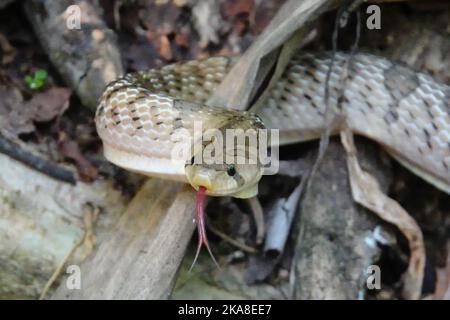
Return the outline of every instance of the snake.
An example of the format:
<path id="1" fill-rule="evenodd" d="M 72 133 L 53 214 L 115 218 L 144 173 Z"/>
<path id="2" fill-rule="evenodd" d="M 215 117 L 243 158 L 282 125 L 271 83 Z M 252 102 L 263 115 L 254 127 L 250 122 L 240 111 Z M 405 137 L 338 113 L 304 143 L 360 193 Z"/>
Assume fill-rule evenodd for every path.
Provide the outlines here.
<path id="1" fill-rule="evenodd" d="M 256 196 L 259 181 L 263 174 L 263 166 L 259 161 L 252 163 L 235 162 L 210 164 L 197 162 L 195 156 L 176 162 L 172 159 L 174 146 L 186 137 L 184 144 L 192 144 L 196 121 L 203 125 L 202 130 L 215 129 L 223 133 L 228 129 L 279 129 L 279 145 L 301 142 L 319 138 L 326 127 L 328 111 L 340 120 L 330 134 L 337 133 L 344 127 L 359 135 L 364 136 L 380 144 L 386 151 L 408 169 L 450 195 L 450 86 L 439 82 L 429 75 L 383 57 L 359 52 L 352 55 L 342 52 L 297 52 L 289 62 L 283 74 L 269 90 L 263 101 L 249 111 L 244 111 L 207 105 L 207 101 L 236 62 L 237 57 L 214 57 L 173 63 L 159 68 L 130 73 L 110 83 L 100 97 L 95 119 L 97 131 L 103 143 L 104 156 L 111 162 L 122 168 L 149 176 L 189 183 L 197 190 L 197 226 L 199 237 L 198 252 L 204 243 L 215 262 L 207 241 L 202 208 L 205 195 L 247 198 Z M 202 152 L 212 141 L 200 144 Z M 325 99 L 326 81 L 328 88 L 328 103 Z M 225 153 L 230 151 L 224 146 Z"/>

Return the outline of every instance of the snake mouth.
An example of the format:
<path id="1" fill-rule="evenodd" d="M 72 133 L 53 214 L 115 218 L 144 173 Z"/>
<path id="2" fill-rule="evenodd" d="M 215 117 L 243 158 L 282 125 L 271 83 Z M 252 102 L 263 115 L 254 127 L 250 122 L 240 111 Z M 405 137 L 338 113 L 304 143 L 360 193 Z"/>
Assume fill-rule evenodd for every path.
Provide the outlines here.
<path id="1" fill-rule="evenodd" d="M 213 178 L 211 172 L 199 170 L 194 174 L 186 174 L 187 179 L 193 188 L 198 191 L 202 188 L 204 188 L 207 195 L 212 196 L 225 196 L 231 194 L 230 190 L 222 189 L 218 185 L 214 183 Z M 189 166 L 185 169 L 190 172 Z"/>
<path id="2" fill-rule="evenodd" d="M 238 188 L 234 190 L 224 189 L 220 189 L 214 186 L 211 180 L 194 177 L 190 183 L 193 188 L 197 191 L 204 189 L 207 196 L 232 196 L 236 193 L 239 193 L 243 188 Z"/>
<path id="3" fill-rule="evenodd" d="M 241 185 L 234 185 L 232 186 L 220 183 L 215 175 L 211 171 L 205 170 L 197 170 L 193 175 L 192 169 L 186 166 L 186 177 L 188 181 L 194 189 L 198 191 L 201 187 L 205 189 L 205 193 L 209 196 L 229 196 L 239 198 L 248 198 L 257 195 L 257 184 L 261 176 L 252 177 L 251 181 L 246 181 L 246 183 Z"/>
<path id="4" fill-rule="evenodd" d="M 198 190 L 202 187 L 206 189 L 207 194 L 208 194 L 213 190 L 214 190 L 212 181 L 210 175 L 209 175 L 205 173 L 199 173 L 192 177 L 192 179 L 190 182 L 193 187 L 197 190 Z"/>
<path id="5" fill-rule="evenodd" d="M 211 196 L 218 196 L 216 197 L 225 196 L 229 196 L 237 198 L 242 198 L 244 199 L 253 197 L 257 195 L 258 191 L 258 184 L 256 183 L 248 186 L 244 186 L 240 188 L 238 188 L 234 190 L 220 190 L 212 188 L 209 188 L 201 184 L 197 185 L 191 183 L 192 187 L 197 191 L 199 191 L 203 189 L 206 195 Z"/>

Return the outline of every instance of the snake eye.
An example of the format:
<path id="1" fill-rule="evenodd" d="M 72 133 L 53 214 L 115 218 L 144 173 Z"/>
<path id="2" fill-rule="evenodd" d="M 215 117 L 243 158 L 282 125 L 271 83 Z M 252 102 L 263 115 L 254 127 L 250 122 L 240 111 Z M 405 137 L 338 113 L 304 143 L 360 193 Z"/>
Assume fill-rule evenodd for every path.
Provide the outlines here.
<path id="1" fill-rule="evenodd" d="M 195 156 L 194 155 L 191 159 L 190 164 L 193 165 L 195 160 Z"/>
<path id="2" fill-rule="evenodd" d="M 235 167 L 234 166 L 230 166 L 227 171 L 227 174 L 230 176 L 234 176 L 236 173 Z"/>

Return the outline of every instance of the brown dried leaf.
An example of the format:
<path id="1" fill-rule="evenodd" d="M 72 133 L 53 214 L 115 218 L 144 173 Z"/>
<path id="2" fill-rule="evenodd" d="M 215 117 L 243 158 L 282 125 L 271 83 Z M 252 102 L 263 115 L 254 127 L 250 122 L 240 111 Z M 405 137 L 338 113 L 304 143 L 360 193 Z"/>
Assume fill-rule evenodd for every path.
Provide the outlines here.
<path id="1" fill-rule="evenodd" d="M 82 180 L 88 181 L 92 181 L 96 179 L 98 175 L 98 169 L 92 165 L 91 162 L 84 157 L 79 148 L 77 143 L 69 138 L 64 132 L 60 132 L 58 143 L 58 148 L 61 154 L 66 158 L 73 160 L 76 164 L 79 174 Z"/>
<path id="2" fill-rule="evenodd" d="M 166 35 L 162 35 L 158 37 L 159 51 L 160 55 L 166 60 L 171 60 L 173 56 L 172 53 L 170 42 L 167 36 Z"/>
<path id="3" fill-rule="evenodd" d="M 418 224 L 399 203 L 387 196 L 380 188 L 378 181 L 370 174 L 362 169 L 358 161 L 356 148 L 353 139 L 353 133 L 348 129 L 341 130 L 341 140 L 347 153 L 347 162 L 353 200 L 378 215 L 381 219 L 394 225 L 401 231 L 408 241 L 410 250 L 409 265 L 403 276 L 404 283 L 402 291 L 404 299 L 419 299 L 421 294 L 425 265 L 425 247 L 422 232 Z"/>
<path id="4" fill-rule="evenodd" d="M 10 43 L 6 37 L 1 33 L 0 34 L 0 47 L 2 54 L 2 58 L 1 63 L 4 65 L 12 62 L 14 59 L 16 55 L 16 50 Z"/>
<path id="5" fill-rule="evenodd" d="M 253 0 L 229 0 L 224 3 L 224 10 L 226 15 L 229 16 L 236 16 L 240 14 L 249 14 L 251 11 L 254 5 Z"/>
<path id="6" fill-rule="evenodd" d="M 72 91 L 66 88 L 62 88 L 54 87 L 44 92 L 36 94 L 28 101 L 24 101 L 20 90 L 11 86 L 0 86 L 0 126 L 2 133 L 10 137 L 15 137 L 20 134 L 25 133 L 32 133 L 35 129 L 34 122 L 50 121 L 57 116 L 63 114 L 69 105 L 69 99 Z"/>
<path id="7" fill-rule="evenodd" d="M 44 92 L 35 94 L 29 101 L 24 101 L 21 92 L 17 88 L 8 86 L 0 86 L 0 122 L 3 133 L 9 136 L 16 136 L 20 134 L 33 132 L 35 129 L 34 122 L 42 122 L 49 121 L 59 115 L 63 114 L 68 107 L 69 103 L 69 99 L 72 91 L 70 89 L 59 87 L 53 87 Z"/>
<path id="8" fill-rule="evenodd" d="M 175 42 L 178 46 L 182 47 L 189 48 L 189 36 L 187 33 L 183 32 L 179 33 L 177 33 L 175 37 Z"/>
<path id="9" fill-rule="evenodd" d="M 42 122 L 49 121 L 59 115 L 63 114 L 69 105 L 69 99 L 71 95 L 72 91 L 70 89 L 61 87 L 53 87 L 48 90 L 44 92 L 34 95 L 31 100 L 26 103 L 24 107 L 24 115 L 29 117 L 27 118 L 32 121 Z"/>

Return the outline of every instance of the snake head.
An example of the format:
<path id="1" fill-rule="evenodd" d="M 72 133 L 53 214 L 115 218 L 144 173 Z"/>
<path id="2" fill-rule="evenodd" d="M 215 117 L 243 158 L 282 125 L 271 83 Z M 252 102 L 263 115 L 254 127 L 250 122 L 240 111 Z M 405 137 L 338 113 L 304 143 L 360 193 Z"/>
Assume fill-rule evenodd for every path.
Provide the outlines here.
<path id="1" fill-rule="evenodd" d="M 258 161 L 250 162 L 248 156 L 248 151 L 246 156 L 239 156 L 236 148 L 231 151 L 233 154 L 232 161 L 211 163 L 196 160 L 197 157 L 192 157 L 190 163 L 185 166 L 185 170 L 186 176 L 190 184 L 197 190 L 201 187 L 205 187 L 207 195 L 216 196 L 232 196 L 238 198 L 249 198 L 255 196 L 258 190 L 258 183 L 262 175 L 263 169 Z"/>
<path id="2" fill-rule="evenodd" d="M 201 187 L 206 187 L 206 194 L 213 196 L 230 196 L 238 198 L 250 198 L 256 195 L 258 190 L 258 183 L 262 176 L 265 160 L 265 154 L 261 150 L 267 150 L 267 135 L 261 135 L 265 130 L 264 124 L 256 115 L 246 112 L 239 112 L 231 110 L 220 111 L 220 117 L 216 116 L 218 129 L 203 132 L 201 147 L 198 152 L 192 152 L 193 156 L 185 166 L 185 174 L 190 184 L 197 190 Z"/>

